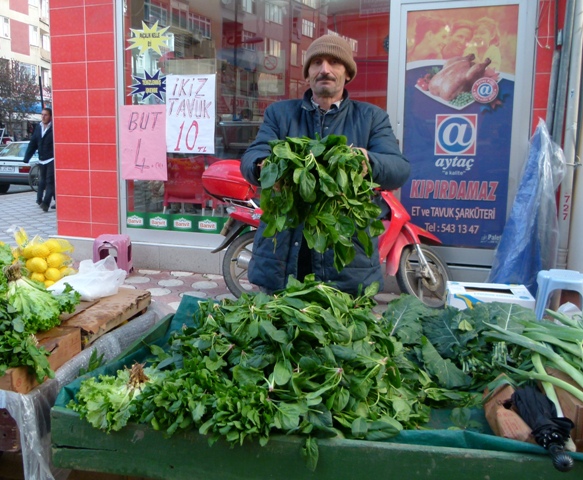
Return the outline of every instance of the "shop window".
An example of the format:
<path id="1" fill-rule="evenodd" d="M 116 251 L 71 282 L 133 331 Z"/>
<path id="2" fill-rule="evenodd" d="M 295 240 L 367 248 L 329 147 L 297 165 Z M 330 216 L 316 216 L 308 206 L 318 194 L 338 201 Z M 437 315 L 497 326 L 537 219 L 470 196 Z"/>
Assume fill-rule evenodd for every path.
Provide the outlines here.
<path id="1" fill-rule="evenodd" d="M 45 50 L 49 51 L 51 50 L 50 45 L 50 36 L 48 35 L 42 35 L 42 48 Z"/>
<path id="2" fill-rule="evenodd" d="M 313 39 L 314 35 L 316 24 L 313 22 L 306 19 L 302 19 L 302 34 L 308 37 Z"/>
<path id="3" fill-rule="evenodd" d="M 281 42 L 277 40 L 269 38 L 267 38 L 265 44 L 265 53 L 266 55 L 270 55 L 276 57 L 280 57 L 281 53 Z"/>
<path id="4" fill-rule="evenodd" d="M 41 4 L 41 19 L 42 19 L 48 22 L 49 14 L 49 4 L 48 0 L 40 0 Z"/>
<path id="5" fill-rule="evenodd" d="M 160 220 L 189 219 L 194 223 L 191 231 L 198 232 L 196 225 L 206 220 L 192 217 L 209 216 L 226 218 L 226 213 L 204 196 L 200 188 L 200 172 L 216 159 L 239 159 L 253 140 L 262 123 L 265 110 L 270 104 L 279 100 L 302 97 L 308 85 L 303 77 L 301 67 L 305 60 L 306 50 L 313 39 L 325 33 L 340 35 L 347 39 L 356 54 L 359 41 L 369 41 L 387 36 L 388 16 L 372 19 L 358 13 L 361 0 L 334 1 L 334 12 L 328 12 L 330 3 L 317 0 L 133 0 L 129 2 L 115 2 L 119 11 L 124 14 L 123 45 L 118 56 L 123 63 L 124 103 L 132 106 L 163 104 L 168 102 L 167 92 L 155 89 L 156 82 L 173 75 L 214 75 L 216 103 L 209 112 L 215 125 L 212 137 L 214 152 L 193 151 L 189 154 L 166 150 L 167 182 L 136 179 L 126 181 L 122 197 L 127 199 L 128 226 L 139 217 L 144 220 L 144 229 L 161 229 Z M 381 49 L 381 56 L 360 57 L 358 80 L 348 86 L 353 99 L 366 99 L 368 85 L 372 83 L 377 91 L 386 92 L 381 80 L 386 77 L 386 53 Z M 153 45 L 131 41 L 142 27 L 143 21 L 150 30 L 158 22 L 157 29 L 162 32 L 164 40 L 153 41 Z M 9 20 L 0 17 L 0 33 L 9 37 Z M 375 97 L 377 105 L 387 105 L 382 93 Z M 157 140 L 164 143 L 166 138 L 163 132 Z M 42 72 L 44 83 L 49 86 L 50 81 Z M 157 222 L 155 227 L 147 226 L 149 221 Z M 48 42 L 42 35 L 38 41 Z M 39 0 L 40 6 L 47 0 Z"/>
<path id="6" fill-rule="evenodd" d="M 256 41 L 257 37 L 253 32 L 245 31 L 245 29 L 242 33 L 242 48 L 252 51 L 256 51 L 256 47 L 257 43 Z"/>
<path id="7" fill-rule="evenodd" d="M 29 25 L 29 41 L 30 45 L 38 47 L 39 45 L 39 30 L 37 26 Z"/>
<path id="8" fill-rule="evenodd" d="M 302 13 L 301 8 L 293 7 L 292 14 L 292 30 L 291 32 L 292 40 L 298 42 L 300 41 L 302 36 L 301 33 L 301 18 Z"/>
<path id="9" fill-rule="evenodd" d="M 144 20 L 152 24 L 157 22 L 161 25 L 164 26 L 168 25 L 168 13 L 165 6 L 149 0 L 146 0 L 144 4 Z"/>
<path id="10" fill-rule="evenodd" d="M 5 38 L 10 38 L 10 22 L 8 18 L 6 17 L 0 17 L 0 35 Z"/>
<path id="11" fill-rule="evenodd" d="M 50 70 L 46 69 L 42 69 L 42 73 L 43 85 L 45 88 L 50 88 L 52 84 L 51 75 L 51 74 Z"/>
<path id="12" fill-rule="evenodd" d="M 255 14 L 256 12 L 256 4 L 255 0 L 240 0 L 241 2 L 241 8 L 243 12 L 251 14 Z"/>
<path id="13" fill-rule="evenodd" d="M 193 13 L 189 13 L 189 29 L 195 32 L 199 32 L 203 38 L 207 38 L 208 39 L 212 38 L 211 31 L 211 21 L 209 18 Z"/>
<path id="14" fill-rule="evenodd" d="M 181 2 L 172 1 L 172 26 L 174 26 L 184 30 L 188 30 L 188 26 L 187 15 L 189 6 Z"/>
<path id="15" fill-rule="evenodd" d="M 290 58 L 290 64 L 293 66 L 299 66 L 297 58 L 298 54 L 298 44 L 292 42 L 290 45 L 290 54 L 289 52 Z"/>
<path id="16" fill-rule="evenodd" d="M 315 9 L 319 8 L 319 0 L 302 0 L 302 3 L 307 6 L 311 8 Z"/>
<path id="17" fill-rule="evenodd" d="M 37 75 L 37 67 L 34 65 L 24 63 L 20 63 L 19 66 L 21 70 L 22 73 L 34 79 Z"/>
<path id="18" fill-rule="evenodd" d="M 267 22 L 276 23 L 281 25 L 283 22 L 284 9 L 282 6 L 268 2 L 265 6 L 265 21 Z"/>

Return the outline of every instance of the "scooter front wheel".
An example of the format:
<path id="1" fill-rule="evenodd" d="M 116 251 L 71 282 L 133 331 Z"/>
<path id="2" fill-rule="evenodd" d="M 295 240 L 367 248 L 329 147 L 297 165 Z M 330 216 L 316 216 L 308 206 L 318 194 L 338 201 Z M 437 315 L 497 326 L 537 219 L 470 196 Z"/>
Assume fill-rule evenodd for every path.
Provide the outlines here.
<path id="1" fill-rule="evenodd" d="M 239 236 L 230 244 L 225 253 L 222 265 L 223 277 L 227 287 L 232 294 L 238 298 L 245 292 L 259 291 L 259 288 L 249 282 L 247 276 L 248 265 L 252 255 L 252 248 L 255 231 L 249 231 Z"/>
<path id="2" fill-rule="evenodd" d="M 450 276 L 449 270 L 446 263 L 429 246 L 421 244 L 419 247 L 427 262 L 430 272 L 425 271 L 420 261 L 415 245 L 410 245 L 404 248 L 401 255 L 399 263 L 399 268 L 396 274 L 396 280 L 402 292 L 408 294 L 416 296 L 426 305 L 430 307 L 437 308 L 441 307 L 445 304 L 446 284 Z"/>

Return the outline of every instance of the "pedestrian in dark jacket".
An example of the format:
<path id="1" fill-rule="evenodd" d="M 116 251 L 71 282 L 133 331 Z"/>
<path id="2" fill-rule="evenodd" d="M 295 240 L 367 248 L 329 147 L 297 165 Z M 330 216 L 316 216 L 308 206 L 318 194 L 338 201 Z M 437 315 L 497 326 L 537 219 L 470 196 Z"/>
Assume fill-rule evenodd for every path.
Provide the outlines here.
<path id="1" fill-rule="evenodd" d="M 241 160 L 241 173 L 250 182 L 258 186 L 262 162 L 271 152 L 268 142 L 275 139 L 306 136 L 311 138 L 324 137 L 333 134 L 346 136 L 348 144 L 360 149 L 369 160 L 372 171 L 367 173 L 384 189 L 391 190 L 401 187 L 410 175 L 410 165 L 400 151 L 387 114 L 383 109 L 371 104 L 350 99 L 344 85 L 354 79 L 357 69 L 350 45 L 340 37 L 332 35 L 324 35 L 313 42 L 307 50 L 303 73 L 310 86 L 302 99 L 286 100 L 272 104 L 265 110 L 264 121 L 255 140 L 246 151 Z M 316 279 L 329 283 L 348 293 L 357 294 L 359 290 L 377 281 L 383 287 L 383 277 L 379 259 L 377 238 L 373 238 L 374 251 L 371 257 L 367 256 L 359 242 L 355 239 L 356 258 L 339 273 L 333 266 L 333 251 L 329 250 L 323 254 L 308 249 L 303 234 L 303 227 L 277 233 L 275 239 L 263 237 L 265 226 L 262 222 L 254 238 L 253 254 L 248 273 L 249 280 L 270 293 L 284 288 L 290 274 L 301 280 L 309 273 L 315 274 Z"/>
<path id="2" fill-rule="evenodd" d="M 54 151 L 53 142 L 52 115 L 52 110 L 49 108 L 43 108 L 41 115 L 41 122 L 35 129 L 31 138 L 23 160 L 26 164 L 29 162 L 34 152 L 38 150 L 39 166 L 39 180 L 36 203 L 41 207 L 44 212 L 48 212 L 51 202 L 55 195 Z"/>

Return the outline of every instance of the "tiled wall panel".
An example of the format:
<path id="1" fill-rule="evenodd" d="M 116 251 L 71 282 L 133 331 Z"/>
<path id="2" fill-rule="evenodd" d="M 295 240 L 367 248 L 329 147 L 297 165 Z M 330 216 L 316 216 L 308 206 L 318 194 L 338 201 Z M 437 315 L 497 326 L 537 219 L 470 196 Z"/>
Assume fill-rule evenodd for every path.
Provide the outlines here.
<path id="1" fill-rule="evenodd" d="M 101 233 L 119 233 L 119 188 L 117 171 L 114 28 L 114 0 L 52 0 L 50 5 L 54 124 L 54 131 L 56 147 L 56 185 L 58 201 L 57 220 L 58 235 L 93 238 Z"/>

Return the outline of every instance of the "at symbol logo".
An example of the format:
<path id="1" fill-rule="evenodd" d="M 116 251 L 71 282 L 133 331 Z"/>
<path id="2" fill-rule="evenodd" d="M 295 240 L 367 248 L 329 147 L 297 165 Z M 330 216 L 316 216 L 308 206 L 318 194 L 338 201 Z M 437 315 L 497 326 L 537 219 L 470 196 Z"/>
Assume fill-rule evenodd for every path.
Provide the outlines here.
<path id="1" fill-rule="evenodd" d="M 435 155 L 476 155 L 477 120 L 477 114 L 456 115 L 438 114 L 436 118 L 435 143 Z"/>

